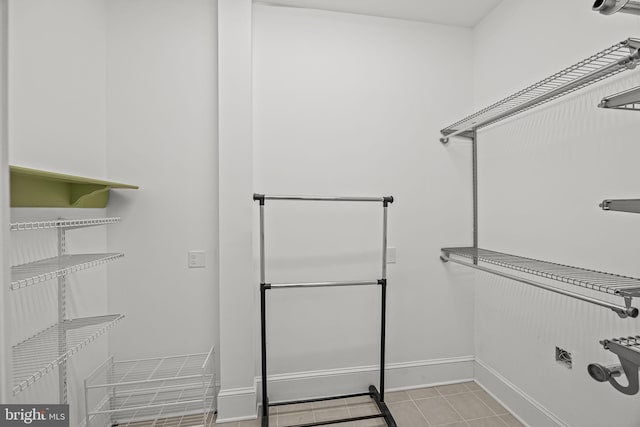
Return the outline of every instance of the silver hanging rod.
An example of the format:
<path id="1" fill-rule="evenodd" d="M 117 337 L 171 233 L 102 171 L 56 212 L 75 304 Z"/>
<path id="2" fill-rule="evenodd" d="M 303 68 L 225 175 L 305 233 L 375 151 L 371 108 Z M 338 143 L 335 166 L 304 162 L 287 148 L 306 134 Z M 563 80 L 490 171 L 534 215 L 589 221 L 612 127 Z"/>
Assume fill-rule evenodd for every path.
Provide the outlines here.
<path id="1" fill-rule="evenodd" d="M 617 313 L 622 318 L 630 317 L 635 318 L 639 315 L 638 309 L 634 307 L 626 307 L 576 293 L 551 286 L 502 272 L 481 266 L 450 258 L 443 254 L 440 259 L 445 262 L 451 262 L 499 276 L 553 292 L 574 298 L 610 309 Z"/>
<path id="2" fill-rule="evenodd" d="M 381 285 L 380 279 L 375 281 L 354 281 L 332 282 L 319 282 L 297 283 L 268 284 L 265 285 L 265 288 L 270 289 L 297 288 L 304 288 L 327 287 L 337 287 L 360 286 L 364 286 Z"/>
<path id="3" fill-rule="evenodd" d="M 393 203 L 393 196 L 373 197 L 361 197 L 339 196 L 308 196 L 290 195 L 286 196 L 280 195 L 253 194 L 253 201 L 259 201 L 262 203 L 266 200 L 278 200 L 301 201 L 335 201 L 358 202 L 370 202 Z"/>

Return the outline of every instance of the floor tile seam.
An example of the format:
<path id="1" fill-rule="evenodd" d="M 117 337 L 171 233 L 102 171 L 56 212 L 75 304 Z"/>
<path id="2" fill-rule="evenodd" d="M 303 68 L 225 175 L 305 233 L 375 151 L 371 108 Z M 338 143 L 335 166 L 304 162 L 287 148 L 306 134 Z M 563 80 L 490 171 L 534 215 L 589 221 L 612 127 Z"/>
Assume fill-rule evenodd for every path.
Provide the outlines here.
<path id="1" fill-rule="evenodd" d="M 513 416 L 513 414 L 509 413 L 510 414 L 506 414 L 498 416 L 508 427 L 512 426 L 506 421 L 502 418 L 507 415 L 511 415 L 511 417 L 515 419 L 522 427 L 524 427 L 524 423 L 523 425 L 518 419 Z"/>
<path id="2" fill-rule="evenodd" d="M 483 399 L 482 399 L 475 393 L 473 393 L 475 397 L 479 400 L 486 406 L 496 415 L 503 415 L 509 413 L 508 411 L 500 414 L 498 413 L 486 403 L 485 403 Z M 500 403 L 496 401 L 496 403 L 497 403 L 499 404 Z M 501 404 L 500 406 L 502 406 Z M 506 411 L 506 407 L 505 410 Z"/>
<path id="3" fill-rule="evenodd" d="M 497 418 L 508 427 L 509 427 L 507 423 L 503 420 L 502 420 L 500 416 L 496 415 L 492 415 L 492 416 L 476 418 L 466 420 L 467 422 L 471 421 L 475 421 L 487 419 L 492 418 Z"/>
<path id="4" fill-rule="evenodd" d="M 431 424 L 426 417 L 424 413 L 420 409 L 417 405 L 415 401 L 411 400 L 410 401 L 411 403 L 422 417 L 428 426 L 431 427 Z"/>
<path id="5" fill-rule="evenodd" d="M 440 395 L 436 397 L 442 397 L 453 396 L 468 393 L 474 393 L 470 390 L 458 392 L 454 393 L 444 394 L 438 390 L 436 388 L 436 390 L 439 394 Z"/>
<path id="6" fill-rule="evenodd" d="M 441 395 L 437 395 L 435 396 L 425 397 L 415 398 L 411 398 L 411 400 L 415 402 L 415 401 L 428 400 L 426 399 L 440 398 L 445 397 Z"/>
<path id="7" fill-rule="evenodd" d="M 446 397 L 447 396 L 443 396 L 443 397 L 445 401 L 453 410 L 460 418 L 462 421 L 468 424 L 467 420 L 466 419 L 449 401 Z M 463 394 L 461 393 L 460 393 L 458 394 Z"/>
<path id="8" fill-rule="evenodd" d="M 454 424 L 456 423 L 446 423 L 448 424 L 439 424 L 431 426 L 433 427 L 445 427 L 450 426 Z M 466 420 L 462 420 L 462 421 L 455 422 L 458 423 L 462 423 L 468 427 L 470 427 L 470 425 Z"/>

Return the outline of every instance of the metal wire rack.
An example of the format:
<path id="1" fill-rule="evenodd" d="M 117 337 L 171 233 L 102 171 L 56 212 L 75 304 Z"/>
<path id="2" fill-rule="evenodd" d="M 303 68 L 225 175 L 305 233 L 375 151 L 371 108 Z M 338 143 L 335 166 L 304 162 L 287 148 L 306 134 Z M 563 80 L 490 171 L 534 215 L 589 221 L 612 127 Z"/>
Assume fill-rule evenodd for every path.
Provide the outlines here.
<path id="1" fill-rule="evenodd" d="M 209 352 L 167 357 L 120 361 L 115 361 L 112 356 L 94 371 L 85 381 L 86 426 L 124 425 L 143 425 L 147 426 L 176 425 L 196 420 L 198 424 L 206 423 L 208 418 L 213 414 L 215 405 L 215 381 L 213 357 L 214 351 L 213 346 Z"/>
<path id="2" fill-rule="evenodd" d="M 614 295 L 631 297 L 640 296 L 640 279 L 592 270 L 523 257 L 482 249 L 470 247 L 460 247 L 456 248 L 442 248 L 444 253 L 479 261 L 541 277 L 579 286 Z"/>
<path id="3" fill-rule="evenodd" d="M 629 38 L 615 45 L 577 63 L 504 99 L 493 104 L 441 130 L 443 137 L 441 142 L 447 142 L 448 138 L 460 134 L 468 136 L 468 132 L 494 123 L 545 103 L 619 73 L 623 71 L 635 68 L 640 61 L 640 39 Z"/>
<path id="4" fill-rule="evenodd" d="M 82 270 L 95 267 L 125 256 L 121 253 L 99 253 L 95 254 L 83 254 L 63 255 L 16 266 L 11 267 L 11 290 L 15 290 L 67 275 Z"/>
<path id="5" fill-rule="evenodd" d="M 105 225 L 119 222 L 121 220 L 118 216 L 113 218 L 80 219 L 68 220 L 54 220 L 44 221 L 26 222 L 10 223 L 10 231 L 21 231 L 62 228 L 69 229 L 94 226 Z"/>
<path id="6" fill-rule="evenodd" d="M 640 111 L 640 86 L 614 95 L 603 98 L 599 105 L 600 108 L 625 110 Z"/>
<path id="7" fill-rule="evenodd" d="M 13 395 L 15 396 L 66 361 L 79 351 L 102 335 L 125 316 L 120 314 L 66 320 L 59 324 L 54 325 L 23 341 L 13 346 Z M 62 342 L 66 344 L 62 349 L 58 344 Z"/>
<path id="8" fill-rule="evenodd" d="M 613 342 L 622 345 L 626 347 L 631 347 L 635 349 L 640 353 L 640 334 L 635 336 L 623 337 L 617 338 L 613 338 L 609 340 L 604 340 L 600 341 L 600 344 L 605 345 L 609 342 Z"/>
<path id="9" fill-rule="evenodd" d="M 622 318 L 636 318 L 640 314 L 640 310 L 632 306 L 632 297 L 640 295 L 640 279 L 607 273 L 507 254 L 473 247 L 460 247 L 456 248 L 442 248 L 441 260 L 445 262 L 452 262 L 510 279 L 519 282 L 610 309 L 617 313 Z M 479 263 L 486 263 L 491 265 L 557 281 L 609 294 L 620 296 L 624 298 L 624 306 L 610 302 L 535 281 L 516 275 L 508 274 L 498 269 L 484 267 Z M 471 262 L 460 261 L 460 258 L 473 260 Z"/>

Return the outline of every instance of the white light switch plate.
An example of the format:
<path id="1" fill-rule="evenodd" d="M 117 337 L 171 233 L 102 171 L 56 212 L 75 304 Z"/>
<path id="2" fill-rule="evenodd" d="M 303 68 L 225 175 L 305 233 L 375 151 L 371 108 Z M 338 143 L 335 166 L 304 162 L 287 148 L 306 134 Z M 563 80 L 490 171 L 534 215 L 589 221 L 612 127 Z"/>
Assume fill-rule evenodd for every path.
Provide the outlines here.
<path id="1" fill-rule="evenodd" d="M 387 247 L 387 264 L 391 264 L 396 263 L 396 258 L 397 254 L 396 247 Z"/>
<path id="2" fill-rule="evenodd" d="M 188 252 L 188 268 L 205 268 L 205 251 L 197 250 L 192 250 Z"/>

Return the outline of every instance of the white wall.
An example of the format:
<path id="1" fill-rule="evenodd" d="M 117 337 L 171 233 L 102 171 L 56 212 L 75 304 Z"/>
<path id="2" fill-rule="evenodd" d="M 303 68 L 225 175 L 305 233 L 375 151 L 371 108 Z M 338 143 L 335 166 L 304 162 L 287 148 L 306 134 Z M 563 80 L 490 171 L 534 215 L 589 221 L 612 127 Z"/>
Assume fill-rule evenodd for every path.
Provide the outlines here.
<path id="1" fill-rule="evenodd" d="M 640 84 L 638 72 L 629 72 L 554 103 L 479 132 L 479 245 L 483 248 L 638 277 L 635 235 L 638 218 L 631 214 L 605 213 L 597 205 L 605 198 L 637 198 L 638 169 L 635 160 L 640 152 L 636 140 L 637 117 L 633 113 L 600 110 L 596 106 L 602 97 Z M 639 397 L 622 395 L 607 384 L 597 383 L 588 376 L 586 368 L 592 362 L 608 364 L 618 360 L 598 343 L 600 339 L 638 334 L 640 320 L 618 318 L 612 311 L 478 272 L 476 278 L 475 335 L 478 379 L 530 425 L 615 426 L 634 426 L 640 423 Z M 606 17 L 590 11 L 591 1 L 530 1 L 506 0 L 474 30 L 474 69 L 475 107 L 480 108 L 622 40 L 637 34 L 640 24 L 639 18 L 621 15 Z M 574 368 L 569 370 L 555 363 L 555 345 L 572 351 Z M 623 304 L 622 299 L 612 298 L 613 302 Z M 602 299 L 602 294 L 588 294 Z"/>
<path id="2" fill-rule="evenodd" d="M 105 113 L 106 97 L 105 30 L 104 5 L 101 0 L 90 1 L 68 0 L 53 2 L 34 0 L 9 2 L 9 163 L 18 165 L 100 178 L 106 176 L 106 117 Z M 11 333 L 7 340 L 12 344 L 56 322 L 56 281 L 50 281 L 41 285 L 11 293 Z M 102 267 L 74 275 L 68 279 L 67 318 L 107 314 L 106 283 L 107 269 Z M 82 381 L 96 362 L 107 357 L 107 340 L 103 338 L 77 355 L 69 364 L 69 402 L 71 406 L 71 422 L 74 426 L 83 415 Z M 12 265 L 54 255 L 56 246 L 55 233 L 12 234 L 10 258 Z M 11 221 L 104 216 L 104 210 L 33 209 L 11 209 Z M 70 252 L 104 252 L 106 248 L 106 228 L 70 232 L 68 246 Z M 15 402 L 58 402 L 57 373 L 54 372 L 19 395 Z"/>
<path id="3" fill-rule="evenodd" d="M 11 221 L 45 218 L 122 216 L 122 224 L 70 232 L 69 243 L 71 251 L 125 251 L 126 258 L 107 267 L 103 267 L 76 274 L 69 281 L 69 317 L 96 315 L 112 312 L 124 313 L 126 318 L 112 333 L 110 340 L 104 338 L 75 356 L 70 366 L 71 425 L 78 423 L 83 412 L 81 380 L 111 352 L 119 358 L 169 355 L 207 350 L 217 339 L 217 256 L 214 245 L 217 239 L 216 76 L 216 12 L 213 0 L 173 1 L 11 1 L 10 38 L 9 160 L 12 164 L 140 184 L 141 191 L 113 191 L 108 210 L 12 209 Z M 46 323 L 55 317 L 55 306 L 49 303 L 55 294 L 55 283 L 13 294 L 12 341 L 23 338 L 23 331 L 40 329 L 33 319 Z M 56 237 L 44 232 L 33 237 L 30 233 L 13 236 L 11 260 L 17 264 L 54 250 Z M 18 401 L 57 401 L 57 376 L 54 372 L 19 396 Z M 207 268 L 187 270 L 187 252 L 190 248 L 206 251 Z"/>
<path id="4" fill-rule="evenodd" d="M 204 352 L 217 341 L 217 235 L 216 8 L 213 0 L 176 1 L 172 0 L 107 1 L 107 159 L 109 175 L 140 186 L 140 190 L 113 195 L 108 210 L 109 215 L 123 217 L 122 225 L 108 229 L 110 249 L 122 249 L 126 255 L 122 268 L 110 270 L 109 309 L 127 314 L 126 324 L 111 334 L 111 351 L 120 359 Z M 187 252 L 193 249 L 206 251 L 206 268 L 187 269 Z"/>
<path id="5" fill-rule="evenodd" d="M 469 144 L 455 143 L 445 148 L 438 141 L 440 127 L 472 102 L 471 33 L 469 29 L 313 10 L 254 5 L 254 11 L 254 155 L 256 192 L 275 194 L 364 195 L 393 195 L 397 200 L 389 207 L 389 246 L 397 248 L 397 263 L 389 265 L 387 360 L 392 368 L 403 363 L 415 363 L 415 370 L 389 369 L 387 386 L 391 389 L 471 377 L 472 372 L 460 367 L 442 376 L 448 361 L 473 354 L 472 314 L 472 286 L 461 279 L 470 275 L 465 271 L 449 272 L 439 261 L 439 247 L 471 243 L 471 165 Z M 271 401 L 334 392 L 343 385 L 337 376 L 318 389 L 294 388 L 295 382 L 286 382 L 293 372 L 317 371 L 324 376 L 338 368 L 369 367 L 378 363 L 380 288 L 269 291 L 268 298 L 268 334 L 269 372 L 289 386 L 272 387 Z M 380 275 L 382 205 L 290 203 L 266 202 L 267 282 L 378 279 Z M 362 381 L 377 380 L 374 374 L 353 379 L 345 387 L 363 389 Z M 443 366 L 423 371 L 429 361 L 443 359 Z M 258 208 L 256 204 L 254 220 L 257 227 Z"/>
<path id="6" fill-rule="evenodd" d="M 0 5 L 0 63 L 0 115 L 0 168 L 2 188 L 0 190 L 0 222 L 4 224 L 10 222 L 9 201 L 8 139 L 8 30 L 8 4 L 7 0 L 1 0 Z M 9 312 L 10 302 L 9 295 L 10 291 L 7 286 L 3 286 L 0 296 L 0 304 L 2 311 L 0 330 L 0 377 L 8 379 L 11 374 L 12 359 L 10 349 L 11 343 L 7 339 L 10 329 L 9 321 L 10 317 Z M 0 232 L 0 243 L 2 247 L 0 258 L 0 282 L 8 283 L 10 275 L 9 252 L 9 233 L 4 226 Z M 9 403 L 11 394 L 11 387 L 9 382 L 5 381 L 0 384 L 0 401 Z"/>

